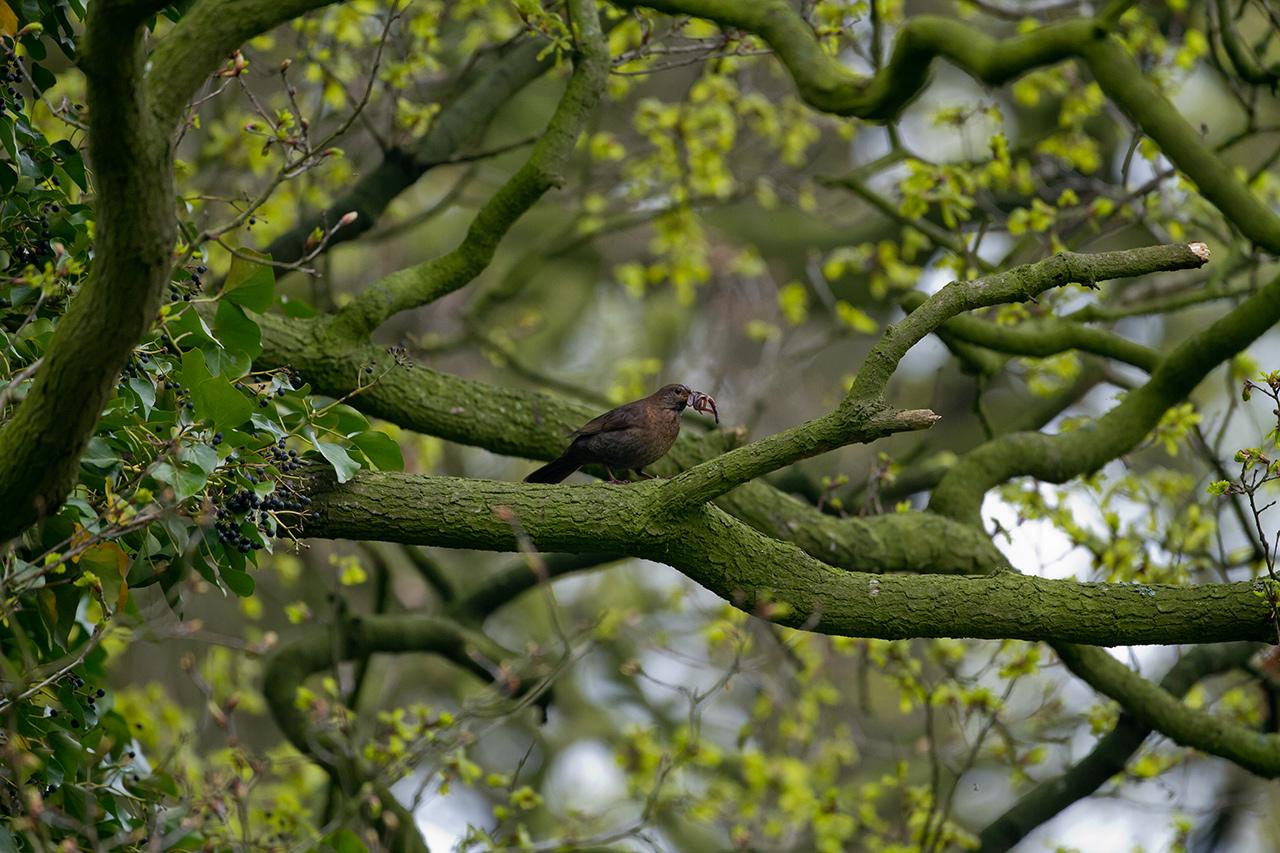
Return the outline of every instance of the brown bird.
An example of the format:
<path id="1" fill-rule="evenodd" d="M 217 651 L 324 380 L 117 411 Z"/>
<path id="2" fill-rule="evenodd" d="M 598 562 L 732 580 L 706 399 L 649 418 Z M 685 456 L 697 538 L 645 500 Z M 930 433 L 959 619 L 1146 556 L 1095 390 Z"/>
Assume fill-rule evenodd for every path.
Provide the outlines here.
<path id="1" fill-rule="evenodd" d="M 687 406 L 703 413 L 712 412 L 718 424 L 718 412 L 712 397 L 679 384 L 669 384 L 645 398 L 622 405 L 595 418 L 570 434 L 574 439 L 561 456 L 526 476 L 525 482 L 559 483 L 585 464 L 599 464 L 605 467 L 611 482 L 619 482 L 612 469 L 630 469 L 646 479 L 652 478 L 641 469 L 665 455 L 678 437 L 682 412 Z"/>

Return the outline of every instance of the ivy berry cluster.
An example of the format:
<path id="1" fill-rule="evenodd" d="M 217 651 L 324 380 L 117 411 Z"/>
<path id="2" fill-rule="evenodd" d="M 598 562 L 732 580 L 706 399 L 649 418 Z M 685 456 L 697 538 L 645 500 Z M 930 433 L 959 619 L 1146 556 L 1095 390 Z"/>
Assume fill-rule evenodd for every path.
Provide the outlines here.
<path id="1" fill-rule="evenodd" d="M 2 36 L 0 40 L 0 80 L 5 86 L 3 93 L 3 101 L 5 109 L 19 115 L 26 107 L 16 86 L 22 82 L 24 78 L 15 49 L 15 43 L 9 36 Z"/>

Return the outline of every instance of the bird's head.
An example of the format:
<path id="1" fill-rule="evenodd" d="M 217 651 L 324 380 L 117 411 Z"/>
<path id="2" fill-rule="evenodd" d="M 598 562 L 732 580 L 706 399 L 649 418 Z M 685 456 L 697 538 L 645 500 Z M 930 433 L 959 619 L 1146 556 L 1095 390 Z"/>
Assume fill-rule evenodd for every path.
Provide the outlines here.
<path id="1" fill-rule="evenodd" d="M 678 411 L 682 411 L 688 406 L 690 398 L 693 393 L 687 386 L 680 384 L 669 384 L 662 387 L 653 395 L 664 408 L 668 408 Z"/>
<path id="2" fill-rule="evenodd" d="M 683 384 L 668 384 L 661 388 L 653 395 L 663 407 L 679 412 L 683 411 L 687 407 L 691 407 L 701 413 L 712 412 L 718 424 L 718 413 L 714 399 L 705 393 L 693 391 Z"/>

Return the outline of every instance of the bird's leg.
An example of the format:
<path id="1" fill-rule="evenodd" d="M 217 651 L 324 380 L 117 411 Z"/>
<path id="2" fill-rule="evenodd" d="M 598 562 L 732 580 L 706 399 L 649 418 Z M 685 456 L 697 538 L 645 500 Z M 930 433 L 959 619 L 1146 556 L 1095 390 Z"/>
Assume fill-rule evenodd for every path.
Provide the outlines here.
<path id="1" fill-rule="evenodd" d="M 604 466 L 609 478 L 606 483 L 613 484 L 627 484 L 628 481 L 619 479 L 608 466 Z"/>
<path id="2" fill-rule="evenodd" d="M 641 469 L 634 469 L 636 474 L 645 480 L 655 479 L 655 476 L 647 473 Z"/>

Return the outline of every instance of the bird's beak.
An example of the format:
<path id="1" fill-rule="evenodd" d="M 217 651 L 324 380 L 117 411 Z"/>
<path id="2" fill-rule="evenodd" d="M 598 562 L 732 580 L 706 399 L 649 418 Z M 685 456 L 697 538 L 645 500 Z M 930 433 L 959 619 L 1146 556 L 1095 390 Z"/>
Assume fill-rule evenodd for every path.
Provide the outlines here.
<path id="1" fill-rule="evenodd" d="M 716 423 L 719 424 L 719 419 L 718 412 L 715 400 L 709 395 L 702 392 L 694 391 L 690 393 L 688 401 L 688 406 L 701 413 L 705 414 L 709 412 L 713 415 Z"/>

